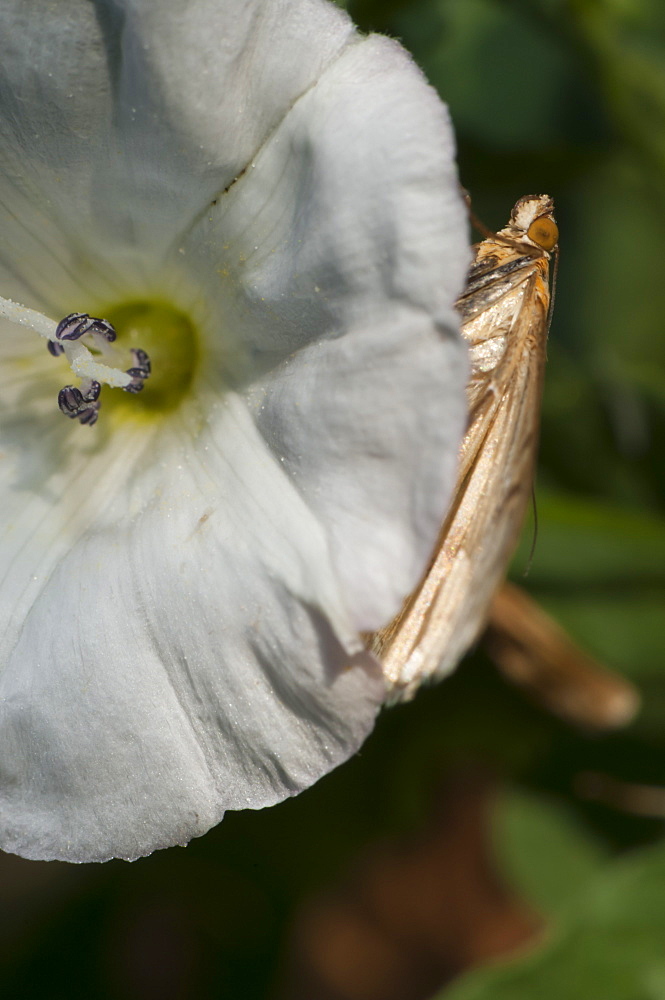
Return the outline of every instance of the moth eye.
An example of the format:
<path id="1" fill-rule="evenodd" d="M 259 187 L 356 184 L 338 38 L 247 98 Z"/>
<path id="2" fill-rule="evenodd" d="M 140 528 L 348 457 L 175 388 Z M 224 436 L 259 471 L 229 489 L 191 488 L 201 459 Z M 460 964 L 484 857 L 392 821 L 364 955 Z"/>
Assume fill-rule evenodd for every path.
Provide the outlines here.
<path id="1" fill-rule="evenodd" d="M 543 249 L 547 251 L 552 250 L 558 242 L 559 236 L 558 226 L 549 218 L 543 217 L 534 221 L 530 226 L 527 232 L 527 237 Z"/>

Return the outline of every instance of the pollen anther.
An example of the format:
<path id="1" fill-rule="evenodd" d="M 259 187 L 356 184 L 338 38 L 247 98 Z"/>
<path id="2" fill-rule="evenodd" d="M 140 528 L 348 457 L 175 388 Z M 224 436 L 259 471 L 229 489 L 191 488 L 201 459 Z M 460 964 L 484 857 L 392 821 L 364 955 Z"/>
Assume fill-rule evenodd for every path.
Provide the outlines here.
<path id="1" fill-rule="evenodd" d="M 149 376 L 151 372 L 151 364 L 147 353 L 141 349 L 132 349 L 131 352 L 135 363 L 133 367 L 127 369 L 127 374 L 131 376 L 132 380 L 128 385 L 124 386 L 124 390 L 131 393 L 137 393 L 142 391 L 145 381 Z"/>
<path id="2" fill-rule="evenodd" d="M 92 426 L 97 421 L 100 403 L 101 384 L 94 380 L 89 379 L 83 381 L 80 388 L 68 385 L 61 389 L 58 395 L 58 404 L 61 411 L 64 415 L 72 419 L 77 418 L 81 424 Z"/>
<path id="3" fill-rule="evenodd" d="M 118 337 L 112 323 L 105 319 L 91 316 L 87 313 L 70 313 L 57 324 L 42 313 L 0 296 L 0 318 L 33 331 L 46 340 L 48 351 L 54 357 L 58 358 L 64 355 L 73 373 L 82 380 L 79 388 L 68 384 L 59 391 L 58 404 L 63 414 L 90 426 L 96 422 L 100 405 L 101 384 L 105 384 L 134 394 L 140 392 L 151 372 L 151 364 L 148 354 L 140 348 L 131 348 L 133 365 L 125 370 L 101 360 L 100 353 L 107 359 L 120 358 L 119 354 L 111 345 Z M 87 337 L 94 355 L 82 340 Z"/>
<path id="4" fill-rule="evenodd" d="M 80 423 L 91 426 L 97 421 L 100 403 L 101 382 L 106 383 L 132 393 L 140 393 L 151 370 L 150 361 L 146 352 L 140 349 L 130 349 L 134 364 L 126 372 L 98 361 L 81 340 L 88 335 L 93 349 L 114 353 L 114 349 L 107 346 L 117 339 L 116 329 L 107 320 L 93 317 L 86 313 L 72 313 L 59 322 L 55 329 L 55 340 L 48 340 L 48 348 L 53 357 L 65 354 L 73 372 L 82 378 L 81 387 L 65 386 L 58 395 L 58 406 L 65 416 L 78 419 Z"/>
<path id="5" fill-rule="evenodd" d="M 87 334 L 98 334 L 109 343 L 115 341 L 117 336 L 115 329 L 107 320 L 93 317 L 86 313 L 72 313 L 65 317 L 56 327 L 55 336 L 57 340 L 67 340 L 71 341 L 79 339 Z"/>

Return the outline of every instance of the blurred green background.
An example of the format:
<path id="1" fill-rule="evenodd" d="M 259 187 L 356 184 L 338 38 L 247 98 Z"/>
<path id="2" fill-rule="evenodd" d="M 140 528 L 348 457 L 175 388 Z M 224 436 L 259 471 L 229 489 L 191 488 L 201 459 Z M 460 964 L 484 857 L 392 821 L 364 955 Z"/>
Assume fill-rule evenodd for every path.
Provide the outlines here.
<path id="1" fill-rule="evenodd" d="M 519 195 L 547 192 L 555 198 L 562 248 L 550 341 L 537 491 L 539 527 L 535 556 L 525 586 L 592 654 L 639 685 L 644 707 L 634 723 L 619 733 L 592 736 L 553 718 L 503 681 L 481 649 L 468 658 L 453 677 L 405 706 L 387 711 L 360 755 L 300 797 L 265 812 L 230 814 L 220 827 L 188 846 L 133 863 L 75 867 L 0 857 L 0 993 L 9 998 L 287 998 L 291 1000 L 520 1000 L 530 998 L 665 1000 L 665 791 L 665 641 L 665 279 L 665 4 L 660 0 L 357 0 L 346 5 L 359 26 L 401 38 L 449 106 L 458 136 L 460 173 L 477 213 L 490 228 L 501 228 Z M 514 579 L 522 579 L 533 524 L 514 565 Z M 601 776 L 602 794 L 588 794 L 588 772 Z"/>

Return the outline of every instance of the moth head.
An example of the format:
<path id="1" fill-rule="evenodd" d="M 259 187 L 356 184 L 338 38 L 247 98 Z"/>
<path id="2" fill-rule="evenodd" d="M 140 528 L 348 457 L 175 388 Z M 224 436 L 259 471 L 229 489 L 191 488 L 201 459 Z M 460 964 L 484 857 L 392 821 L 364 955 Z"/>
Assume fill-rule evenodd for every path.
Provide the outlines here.
<path id="1" fill-rule="evenodd" d="M 554 249 L 558 242 L 559 235 L 557 226 L 553 215 L 554 207 L 552 198 L 547 195 L 528 195 L 519 199 L 512 210 L 509 228 L 514 235 L 521 240 L 529 243 L 537 248 L 548 252 Z"/>

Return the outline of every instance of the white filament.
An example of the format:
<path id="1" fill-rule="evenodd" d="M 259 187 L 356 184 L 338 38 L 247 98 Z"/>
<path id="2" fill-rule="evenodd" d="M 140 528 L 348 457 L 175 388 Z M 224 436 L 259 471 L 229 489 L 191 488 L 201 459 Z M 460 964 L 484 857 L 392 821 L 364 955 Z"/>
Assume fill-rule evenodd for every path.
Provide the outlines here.
<path id="1" fill-rule="evenodd" d="M 0 297 L 0 316 L 20 326 L 31 329 L 44 339 L 60 345 L 63 349 L 71 370 L 75 375 L 83 379 L 88 378 L 113 387 L 123 388 L 132 382 L 132 377 L 126 372 L 97 361 L 85 345 L 78 341 L 61 341 L 56 338 L 55 331 L 58 323 L 39 312 L 8 299 Z"/>
<path id="2" fill-rule="evenodd" d="M 31 329 L 47 340 L 56 342 L 55 331 L 57 323 L 41 313 L 5 298 L 0 297 L 0 315 L 12 322 Z"/>
<path id="3" fill-rule="evenodd" d="M 64 349 L 66 358 L 73 373 L 81 378 L 89 378 L 113 387 L 123 388 L 132 382 L 132 377 L 126 372 L 95 360 L 93 356 L 86 346 L 79 341 L 70 342 L 58 341 Z"/>

